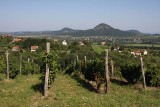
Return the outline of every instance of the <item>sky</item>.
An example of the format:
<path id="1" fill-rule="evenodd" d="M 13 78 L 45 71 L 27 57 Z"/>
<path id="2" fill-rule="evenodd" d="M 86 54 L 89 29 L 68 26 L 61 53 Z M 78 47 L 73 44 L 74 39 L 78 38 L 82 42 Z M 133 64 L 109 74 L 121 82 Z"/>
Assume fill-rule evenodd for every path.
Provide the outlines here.
<path id="1" fill-rule="evenodd" d="M 59 30 L 65 27 L 69 27 L 75 29 L 82 29 L 80 30 L 90 29 L 101 23 L 105 23 L 115 28 L 122 30 L 126 30 L 135 29 L 145 33 L 160 33 L 160 0 L 0 0 L 0 32 L 5 32 L 26 31 L 30 31 Z"/>

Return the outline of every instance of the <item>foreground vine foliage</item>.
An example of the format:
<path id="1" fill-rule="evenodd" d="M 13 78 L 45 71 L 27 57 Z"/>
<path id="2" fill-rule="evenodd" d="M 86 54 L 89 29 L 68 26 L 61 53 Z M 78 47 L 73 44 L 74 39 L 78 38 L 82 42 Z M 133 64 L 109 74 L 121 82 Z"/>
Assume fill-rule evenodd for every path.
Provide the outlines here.
<path id="1" fill-rule="evenodd" d="M 56 76 L 56 72 L 57 72 L 59 67 L 57 62 L 59 57 L 58 58 L 58 54 L 55 52 L 49 52 L 51 53 L 46 54 L 48 53 L 42 53 L 42 58 L 41 56 L 42 60 L 43 64 L 42 63 L 41 70 L 42 74 L 41 79 L 44 84 L 45 73 L 46 67 L 46 62 L 49 66 L 49 76 L 48 83 L 50 88 L 51 85 L 54 81 Z"/>

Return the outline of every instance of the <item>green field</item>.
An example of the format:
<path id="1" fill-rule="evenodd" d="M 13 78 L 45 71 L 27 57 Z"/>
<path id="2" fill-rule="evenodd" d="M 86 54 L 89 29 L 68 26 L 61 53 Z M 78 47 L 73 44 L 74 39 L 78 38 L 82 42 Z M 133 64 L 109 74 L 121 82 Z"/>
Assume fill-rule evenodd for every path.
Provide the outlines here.
<path id="1" fill-rule="evenodd" d="M 99 94 L 89 88 L 89 84 L 83 80 L 78 78 L 73 78 L 67 75 L 59 74 L 58 73 L 55 81 L 53 85 L 50 89 L 48 98 L 44 98 L 42 95 L 42 90 L 40 90 L 41 85 L 40 83 L 39 76 L 41 75 L 32 75 L 17 77 L 16 79 L 8 81 L 4 80 L 4 75 L 0 75 L 0 107 L 53 107 L 115 107 L 119 106 L 126 107 L 138 107 L 136 106 L 145 107 L 156 107 L 160 106 L 160 90 L 156 89 L 152 89 L 144 91 L 141 89 L 136 88 L 132 86 L 124 85 L 123 86 L 116 83 L 111 83 L 110 86 L 108 95 L 104 94 Z"/>
<path id="2" fill-rule="evenodd" d="M 143 47 L 160 47 L 160 44 L 127 44 L 123 46 L 130 46 Z"/>
<path id="3" fill-rule="evenodd" d="M 92 45 L 93 50 L 97 53 L 100 54 L 106 50 L 104 49 L 110 49 L 112 47 L 107 46 L 95 45 L 96 44 Z"/>
<path id="4" fill-rule="evenodd" d="M 97 53 L 100 54 L 105 51 L 102 49 L 104 48 L 100 47 L 100 45 L 92 45 L 93 50 Z"/>

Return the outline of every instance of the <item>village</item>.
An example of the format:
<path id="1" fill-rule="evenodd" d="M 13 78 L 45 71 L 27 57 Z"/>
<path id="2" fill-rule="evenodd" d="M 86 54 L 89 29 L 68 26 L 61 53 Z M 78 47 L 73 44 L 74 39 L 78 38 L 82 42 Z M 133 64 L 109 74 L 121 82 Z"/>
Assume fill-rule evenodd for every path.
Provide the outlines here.
<path id="1" fill-rule="evenodd" d="M 67 41 L 69 41 L 69 43 L 65 40 L 62 39 L 64 38 L 58 38 L 54 39 L 48 39 L 50 40 L 54 42 L 54 43 L 58 43 L 64 46 L 66 46 L 70 44 L 71 44 L 71 40 L 73 43 L 73 41 L 77 41 L 80 47 L 81 46 L 86 45 L 82 42 L 85 41 L 98 45 L 103 47 L 108 46 L 106 47 L 110 49 L 108 50 L 113 50 L 117 52 L 121 52 L 119 53 L 123 52 L 121 48 L 121 46 L 124 47 L 124 46 L 119 44 L 117 45 L 118 44 L 113 44 L 113 43 L 109 41 L 110 42 L 105 42 L 102 40 L 99 41 L 99 42 L 88 39 L 84 40 L 86 39 L 80 39 L 74 40 L 76 39 L 72 40 L 71 39 Z M 130 53 L 132 55 L 136 56 L 134 57 L 144 55 L 148 55 L 148 51 L 145 49 L 132 49 L 132 50 L 127 53 Z M 10 35 L 9 35 L 6 34 L 1 37 L 6 38 L 12 38 L 12 40 L 8 43 L 10 43 L 16 44 L 24 41 L 28 38 L 18 37 L 13 37 Z M 37 51 L 39 46 L 38 45 L 35 41 L 35 43 L 29 47 L 31 52 L 35 52 Z M 13 46 L 11 48 L 13 49 L 10 49 L 14 52 L 17 52 L 23 50 L 22 46 L 18 45 Z M 65 37 L 64 39 L 66 39 Z"/>

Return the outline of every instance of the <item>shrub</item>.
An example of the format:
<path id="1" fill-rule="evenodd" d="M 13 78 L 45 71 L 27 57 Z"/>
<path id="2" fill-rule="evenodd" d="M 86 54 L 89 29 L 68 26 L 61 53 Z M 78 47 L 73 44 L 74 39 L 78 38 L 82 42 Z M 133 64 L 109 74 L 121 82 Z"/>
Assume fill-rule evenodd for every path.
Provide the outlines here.
<path id="1" fill-rule="evenodd" d="M 0 73 L 4 73 L 6 69 L 6 65 L 4 59 L 5 58 L 0 57 Z"/>
<path id="2" fill-rule="evenodd" d="M 18 57 L 14 56 L 10 56 L 9 61 L 9 74 L 10 78 L 15 78 L 19 73 L 19 62 L 17 61 Z"/>
<path id="3" fill-rule="evenodd" d="M 71 64 L 69 65 L 68 65 L 66 69 L 65 74 L 70 74 L 71 75 L 74 71 L 74 66 L 75 65 Z"/>
<path id="4" fill-rule="evenodd" d="M 139 80 L 141 76 L 141 70 L 140 72 L 141 68 L 140 64 L 128 62 L 129 63 L 121 64 L 120 69 L 122 75 L 130 84 L 134 84 L 137 83 L 138 79 Z"/>
<path id="5" fill-rule="evenodd" d="M 96 81 L 97 86 L 97 90 L 98 90 L 101 84 L 104 83 L 105 79 L 105 66 L 104 62 L 99 60 L 100 59 L 95 59 L 97 60 L 91 60 L 87 61 L 86 65 L 86 67 L 84 63 L 83 65 L 82 63 L 83 67 L 81 67 L 83 71 L 82 72 L 85 78 L 86 79 L 90 81 Z"/>
<path id="6" fill-rule="evenodd" d="M 160 86 L 160 65 L 154 64 L 151 65 L 149 65 L 146 71 L 145 76 L 146 80 L 146 84 L 149 86 L 157 86 L 155 87 Z"/>
<path id="7" fill-rule="evenodd" d="M 43 72 L 42 76 L 40 78 L 44 84 L 45 78 L 45 73 L 46 67 L 46 63 L 48 63 L 49 69 L 49 75 L 48 82 L 49 86 L 53 83 L 55 79 L 56 73 L 57 72 L 59 67 L 57 62 L 58 58 L 58 54 L 55 52 L 50 52 L 49 54 L 43 53 L 42 56 L 42 61 L 43 63 L 41 67 L 41 72 Z"/>
<path id="8" fill-rule="evenodd" d="M 65 73 L 66 74 L 77 76 L 79 76 L 80 72 L 80 63 L 78 61 L 74 61 L 73 63 L 67 66 Z"/>

